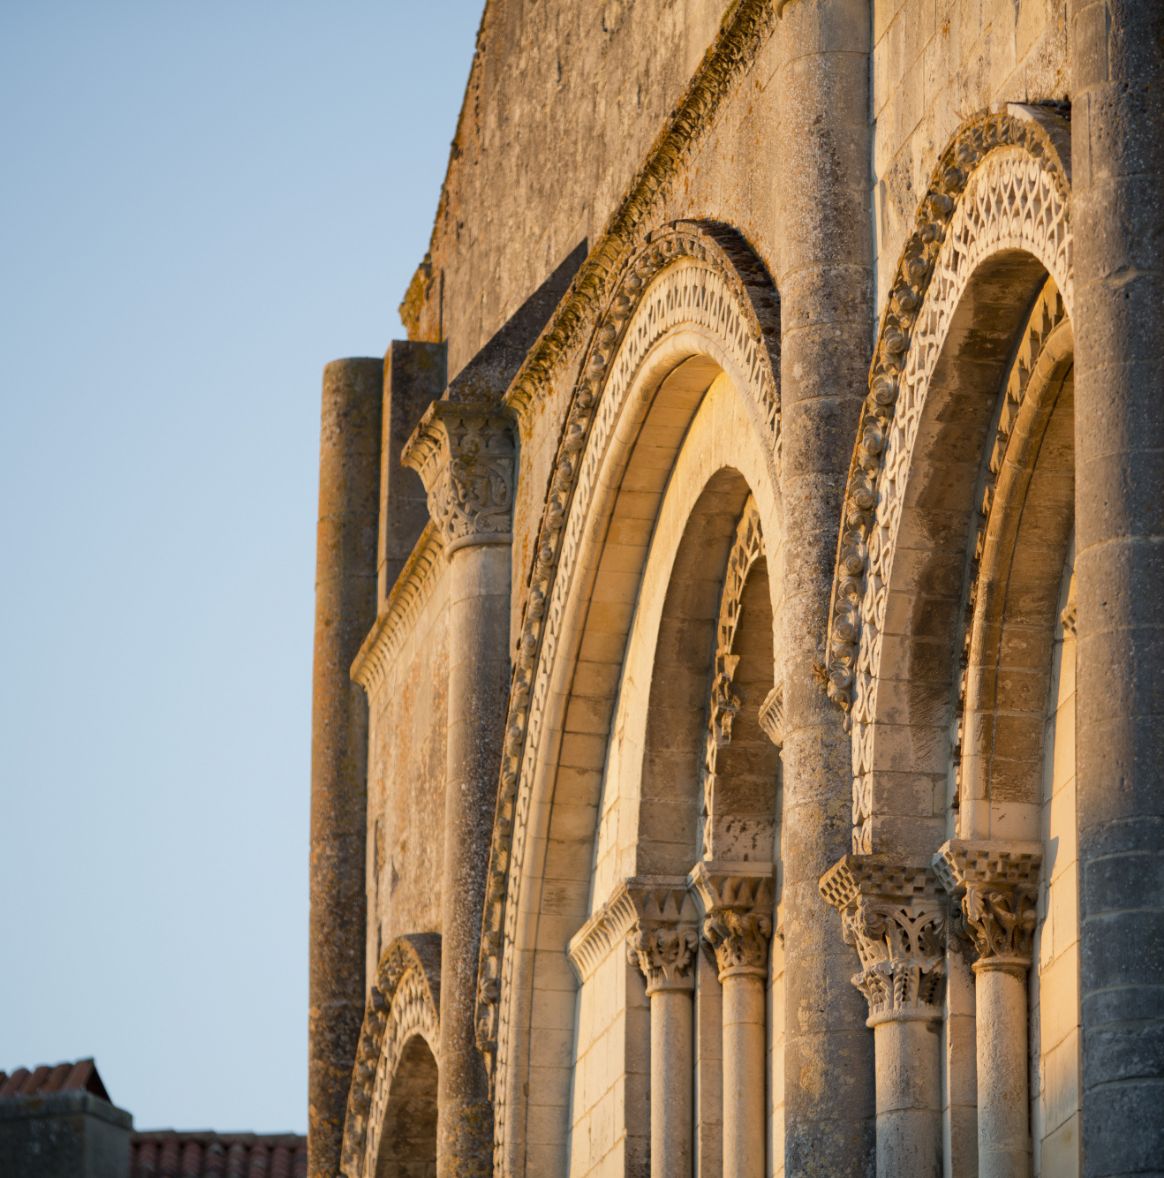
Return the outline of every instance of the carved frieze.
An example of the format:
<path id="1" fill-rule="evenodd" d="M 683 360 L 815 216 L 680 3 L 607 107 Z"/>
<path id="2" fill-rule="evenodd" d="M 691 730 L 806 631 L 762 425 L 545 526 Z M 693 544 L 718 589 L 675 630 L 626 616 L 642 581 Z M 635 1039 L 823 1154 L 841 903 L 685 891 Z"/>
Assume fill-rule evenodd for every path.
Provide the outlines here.
<path id="1" fill-rule="evenodd" d="M 944 991 L 947 902 L 930 867 L 901 864 L 887 855 L 846 855 L 820 879 L 820 890 L 824 900 L 840 912 L 844 941 L 856 949 L 861 967 L 851 980 L 864 995 L 869 1006 L 868 1026 L 892 1020 L 940 1019 Z"/>
<path id="2" fill-rule="evenodd" d="M 1029 968 L 1037 919 L 1038 890 L 1042 858 L 1042 844 L 1017 842 L 949 840 L 934 857 L 935 871 L 948 892 L 960 900 L 961 919 L 978 955 L 972 968 L 977 972 L 988 969 L 1001 969 L 1023 973 Z"/>
<path id="3" fill-rule="evenodd" d="M 766 977 L 774 919 L 773 866 L 751 862 L 738 863 L 701 861 L 691 873 L 690 880 L 698 894 L 704 911 L 703 933 L 715 953 L 720 980 L 739 975 Z"/>
<path id="4" fill-rule="evenodd" d="M 507 412 L 485 404 L 447 401 L 436 401 L 428 409 L 402 452 L 402 461 L 420 475 L 428 497 L 430 516 L 443 535 L 448 552 L 466 544 L 503 543 L 510 541 L 515 472 L 513 431 Z"/>

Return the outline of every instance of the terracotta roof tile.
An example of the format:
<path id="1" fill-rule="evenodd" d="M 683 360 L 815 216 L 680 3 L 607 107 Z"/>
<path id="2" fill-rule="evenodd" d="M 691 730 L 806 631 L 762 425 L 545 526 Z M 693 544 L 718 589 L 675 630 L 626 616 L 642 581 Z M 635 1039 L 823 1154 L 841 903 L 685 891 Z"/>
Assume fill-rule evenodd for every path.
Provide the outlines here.
<path id="1" fill-rule="evenodd" d="M 0 1071 L 0 1099 L 19 1097 L 44 1096 L 60 1092 L 77 1091 L 86 1091 L 106 1101 L 110 1099 L 92 1058 L 71 1063 L 67 1062 L 54 1065 L 38 1065 L 34 1069 L 18 1068 L 10 1074 Z"/>
<path id="2" fill-rule="evenodd" d="M 217 1133 L 206 1131 L 163 1131 L 133 1132 L 131 1140 L 131 1178 L 306 1178 L 307 1158 L 305 1137 L 292 1134 Z"/>

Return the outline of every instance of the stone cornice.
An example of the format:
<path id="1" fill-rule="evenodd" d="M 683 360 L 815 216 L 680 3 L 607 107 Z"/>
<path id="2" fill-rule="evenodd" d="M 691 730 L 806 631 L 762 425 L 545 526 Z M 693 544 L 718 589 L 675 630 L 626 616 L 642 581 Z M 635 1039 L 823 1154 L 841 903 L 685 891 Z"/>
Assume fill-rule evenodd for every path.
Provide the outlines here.
<path id="1" fill-rule="evenodd" d="M 439 530 L 431 521 L 424 529 L 402 569 L 373 626 L 360 648 L 350 670 L 350 677 L 368 692 L 374 691 L 384 677 L 416 622 L 422 608 L 429 599 L 444 564 L 445 541 Z"/>
<path id="2" fill-rule="evenodd" d="M 607 901 L 586 922 L 570 940 L 567 951 L 581 982 L 586 981 L 615 945 L 627 938 L 639 923 L 689 923 L 694 926 L 697 916 L 685 877 L 653 876 L 628 878 L 618 886 Z"/>
<path id="3" fill-rule="evenodd" d="M 401 461 L 419 474 L 426 490 L 431 517 L 443 534 L 449 554 L 463 545 L 510 542 L 515 478 L 515 448 L 508 413 L 484 403 L 442 400 L 431 403 L 402 452 Z"/>
<path id="4" fill-rule="evenodd" d="M 778 683 L 771 690 L 761 704 L 759 711 L 759 721 L 761 728 L 773 743 L 779 748 L 783 747 L 784 733 L 784 692 L 782 683 Z"/>
<path id="5" fill-rule="evenodd" d="M 678 174 L 712 126 L 720 106 L 750 68 L 771 33 L 786 0 L 737 0 L 722 22 L 720 30 L 599 239 L 574 278 L 564 298 L 504 397 L 521 419 L 564 357 L 583 340 L 599 309 L 609 301 L 626 260 L 641 241 L 645 227 L 651 223 Z"/>

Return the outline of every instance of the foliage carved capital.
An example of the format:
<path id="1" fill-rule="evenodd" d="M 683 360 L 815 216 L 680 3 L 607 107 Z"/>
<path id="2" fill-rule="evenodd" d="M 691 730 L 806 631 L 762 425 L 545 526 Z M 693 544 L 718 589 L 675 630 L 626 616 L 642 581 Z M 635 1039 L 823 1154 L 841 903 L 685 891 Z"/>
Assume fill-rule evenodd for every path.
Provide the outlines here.
<path id="1" fill-rule="evenodd" d="M 428 497 L 430 515 L 444 537 L 448 552 L 469 544 L 507 543 L 510 539 L 515 476 L 515 449 L 510 414 L 491 405 L 437 400 L 429 407 L 403 451 L 402 461 L 420 475 Z"/>
<path id="2" fill-rule="evenodd" d="M 690 880 L 700 898 L 704 910 L 703 934 L 715 953 L 720 981 L 743 975 L 766 977 L 770 942 L 773 930 L 774 896 L 772 865 L 753 862 L 732 863 L 708 860 L 700 862 L 691 873 Z"/>
<path id="3" fill-rule="evenodd" d="M 1039 843 L 950 840 L 934 856 L 935 871 L 948 892 L 960 901 L 961 918 L 979 956 L 972 968 L 977 972 L 994 969 L 1024 974 L 1030 965 L 1037 918 L 1038 889 L 1043 849 Z"/>
<path id="4" fill-rule="evenodd" d="M 862 969 L 851 978 L 869 1004 L 868 1026 L 890 1021 L 941 1019 L 944 990 L 947 904 L 934 873 L 929 867 L 903 864 L 886 855 L 846 855 L 825 874 L 819 884 L 823 899 L 840 912 L 843 938 L 856 949 Z"/>

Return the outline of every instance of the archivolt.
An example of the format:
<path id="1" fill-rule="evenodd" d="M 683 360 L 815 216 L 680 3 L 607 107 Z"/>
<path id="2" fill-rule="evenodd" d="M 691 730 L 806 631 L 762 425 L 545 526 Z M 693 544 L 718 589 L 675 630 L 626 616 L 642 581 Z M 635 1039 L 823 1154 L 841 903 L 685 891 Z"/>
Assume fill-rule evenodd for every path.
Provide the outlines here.
<path id="1" fill-rule="evenodd" d="M 870 852 L 871 743 L 881 645 L 890 571 L 917 430 L 933 374 L 959 303 L 973 274 L 989 257 L 1010 251 L 1034 256 L 1053 278 L 1069 310 L 1072 302 L 1071 242 L 1068 217 L 1067 129 L 1063 118 L 1045 109 L 1011 105 L 1004 111 L 983 115 L 964 125 L 940 159 L 901 258 L 882 323 L 847 484 L 828 626 L 828 694 L 845 711 L 852 726 L 854 789 L 854 850 Z"/>
<path id="2" fill-rule="evenodd" d="M 420 934 L 398 938 L 384 951 L 366 1008 L 345 1115 L 341 1170 L 345 1178 L 361 1178 L 373 1175 L 393 1076 L 406 1044 L 418 1034 L 425 1040 L 438 1063 L 440 935 Z"/>
<path id="3" fill-rule="evenodd" d="M 779 310 L 774 288 L 764 267 L 737 233 L 721 225 L 677 222 L 652 233 L 624 266 L 613 294 L 599 315 L 583 357 L 562 433 L 538 536 L 527 601 L 519 635 L 505 735 L 483 921 L 476 1031 L 492 1084 L 496 1083 L 500 996 L 512 970 L 503 948 L 512 941 L 518 905 L 516 899 L 530 800 L 529 778 L 536 763 L 550 677 L 562 629 L 563 611 L 596 486 L 596 476 L 626 398 L 643 360 L 663 337 L 681 327 L 694 327 L 715 344 L 708 351 L 716 362 L 739 373 L 758 427 L 771 441 L 770 451 L 776 462 L 779 410 L 777 389 Z"/>

